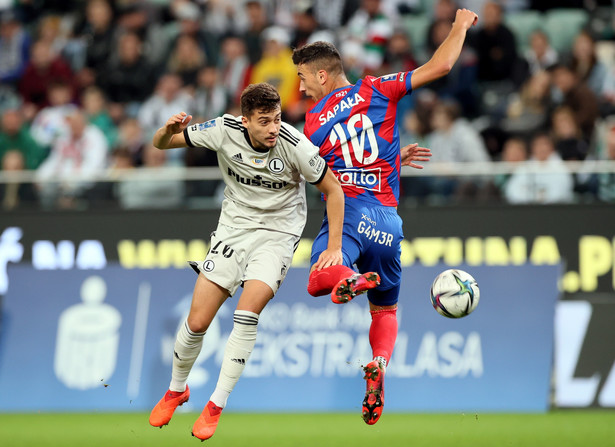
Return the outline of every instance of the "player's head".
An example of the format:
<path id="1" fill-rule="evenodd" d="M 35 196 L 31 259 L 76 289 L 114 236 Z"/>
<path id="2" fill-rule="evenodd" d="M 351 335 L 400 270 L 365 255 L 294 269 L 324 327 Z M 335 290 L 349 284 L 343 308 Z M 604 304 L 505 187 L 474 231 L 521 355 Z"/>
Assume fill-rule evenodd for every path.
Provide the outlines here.
<path id="1" fill-rule="evenodd" d="M 250 84 L 242 93 L 240 100 L 242 119 L 242 123 L 247 130 L 252 144 L 255 148 L 268 150 L 276 145 L 278 136 L 281 126 L 281 103 L 279 94 L 275 88 L 269 84 L 266 83 Z"/>
<path id="2" fill-rule="evenodd" d="M 337 81 L 340 77 L 346 80 L 340 54 L 336 47 L 330 43 L 322 41 L 317 41 L 294 50 L 292 58 L 294 63 L 297 67 L 298 73 L 300 80 L 300 91 L 317 101 L 334 89 Z"/>

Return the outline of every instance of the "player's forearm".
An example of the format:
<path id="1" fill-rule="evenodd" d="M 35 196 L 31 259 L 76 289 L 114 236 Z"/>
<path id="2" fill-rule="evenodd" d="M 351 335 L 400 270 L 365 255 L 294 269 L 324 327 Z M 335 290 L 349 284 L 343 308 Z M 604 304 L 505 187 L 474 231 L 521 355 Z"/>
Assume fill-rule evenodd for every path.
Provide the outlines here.
<path id="1" fill-rule="evenodd" d="M 343 222 L 344 216 L 344 195 L 342 189 L 340 188 L 330 192 L 327 196 L 326 207 L 329 224 L 328 246 L 327 248 L 331 250 L 337 250 L 341 249 L 342 243 Z"/>
<path id="2" fill-rule="evenodd" d="M 467 30 L 462 26 L 454 24 L 448 36 L 438 48 L 432 57 L 430 62 L 441 71 L 440 76 L 444 76 L 449 73 L 460 56 L 466 36 Z"/>
<path id="3" fill-rule="evenodd" d="M 168 149 L 173 147 L 172 142 L 174 135 L 173 133 L 169 133 L 166 125 L 157 130 L 153 138 L 153 145 L 160 149 Z"/>

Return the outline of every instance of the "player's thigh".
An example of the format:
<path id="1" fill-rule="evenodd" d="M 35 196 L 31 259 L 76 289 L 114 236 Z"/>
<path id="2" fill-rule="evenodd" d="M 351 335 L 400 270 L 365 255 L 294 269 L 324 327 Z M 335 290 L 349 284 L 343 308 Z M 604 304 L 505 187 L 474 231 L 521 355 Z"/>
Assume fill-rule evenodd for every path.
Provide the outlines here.
<path id="1" fill-rule="evenodd" d="M 361 232 L 363 251 L 360 260 L 356 263 L 361 272 L 376 271 L 381 276 L 381 283 L 378 290 L 387 290 L 399 285 L 401 281 L 401 242 L 403 238 L 402 220 L 393 209 L 389 210 L 374 210 L 369 222 L 362 225 Z"/>
<path id="2" fill-rule="evenodd" d="M 299 237 L 285 233 L 274 231 L 258 229 L 250 232 L 250 248 L 246 253 L 246 266 L 242 281 L 246 283 L 251 280 L 256 280 L 265 284 L 272 290 L 272 297 L 276 293 L 285 278 L 292 261 L 293 255 L 300 241 Z"/>
<path id="3" fill-rule="evenodd" d="M 188 325 L 191 330 L 195 332 L 203 332 L 207 330 L 218 310 L 229 296 L 229 292 L 225 289 L 207 279 L 203 274 L 199 274 L 194 288 L 190 311 L 188 317 Z"/>
<path id="4" fill-rule="evenodd" d="M 345 218 L 344 223 L 342 237 L 342 247 L 343 263 L 345 266 L 352 267 L 358 258 L 361 250 L 360 242 L 357 240 L 355 226 L 350 223 Z M 328 244 L 329 232 L 328 222 L 326 219 L 321 228 L 312 245 L 311 257 L 311 261 L 310 265 L 314 265 L 318 260 L 321 253 L 327 249 Z"/>

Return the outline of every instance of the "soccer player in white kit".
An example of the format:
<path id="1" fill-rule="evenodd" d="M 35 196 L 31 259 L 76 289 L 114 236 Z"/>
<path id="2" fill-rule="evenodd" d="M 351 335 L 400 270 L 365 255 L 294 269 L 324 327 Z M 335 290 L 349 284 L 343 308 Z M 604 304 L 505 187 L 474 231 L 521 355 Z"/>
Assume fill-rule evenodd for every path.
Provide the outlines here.
<path id="1" fill-rule="evenodd" d="M 344 196 L 340 184 L 319 154 L 319 150 L 301 133 L 281 120 L 280 96 L 274 87 L 263 83 L 248 86 L 241 95 L 241 117 L 225 115 L 204 123 L 190 125 L 191 116 L 183 112 L 172 116 L 154 135 L 153 144 L 160 149 L 188 147 L 215 150 L 226 187 L 218 226 L 211 238 L 211 247 L 204 261 L 190 263 L 198 274 L 189 315 L 177 334 L 174 349 L 172 376 L 169 389 L 152 411 L 149 421 L 152 426 L 161 427 L 168 424 L 176 408 L 188 400 L 190 392 L 186 382 L 190 371 L 201 350 L 204 334 L 221 306 L 242 284 L 243 288 L 234 313 L 234 327 L 228 339 L 218 381 L 214 391 L 192 430 L 193 435 L 202 440 L 208 439 L 214 434 L 222 411 L 231 392 L 243 371 L 255 343 L 259 314 L 274 296 L 285 277 L 306 222 L 307 212 L 305 181 L 312 183 L 327 197 L 326 207 L 330 225 L 328 246 L 318 261 L 318 269 L 342 264 L 341 240 L 344 206 Z"/>

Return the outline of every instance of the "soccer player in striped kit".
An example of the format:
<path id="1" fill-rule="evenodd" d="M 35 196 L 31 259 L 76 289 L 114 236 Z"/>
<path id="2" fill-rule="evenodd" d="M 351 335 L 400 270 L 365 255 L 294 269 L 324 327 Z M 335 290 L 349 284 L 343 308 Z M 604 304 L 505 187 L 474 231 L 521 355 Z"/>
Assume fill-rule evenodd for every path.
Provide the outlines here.
<path id="1" fill-rule="evenodd" d="M 410 72 L 393 73 L 382 77 L 367 76 L 353 85 L 347 80 L 338 50 L 330 43 L 316 42 L 294 50 L 293 61 L 297 67 L 301 90 L 317 103 L 306 114 L 304 133 L 316 145 L 320 147 L 320 153 L 341 183 L 345 196 L 344 228 L 342 242 L 343 264 L 320 269 L 316 266 L 319 255 L 325 248 L 329 229 L 328 215 L 324 218 L 321 230 L 314 242 L 312 250 L 312 268 L 308 284 L 308 292 L 315 296 L 331 293 L 331 300 L 336 303 L 346 303 L 358 294 L 367 292 L 372 320 L 369 337 L 374 359 L 364 366 L 366 389 L 362 410 L 363 420 L 370 425 L 375 424 L 381 416 L 384 403 L 384 374 L 396 341 L 398 326 L 396 313 L 401 279 L 401 242 L 403 238 L 402 221 L 397 213 L 401 164 L 408 164 L 408 159 L 402 160 L 396 112 L 398 100 L 413 90 L 448 74 L 459 57 L 467 32 L 479 19 L 473 11 L 459 9 L 450 33 L 428 62 Z M 354 264 L 360 273 L 352 276 Z"/>
<path id="2" fill-rule="evenodd" d="M 192 116 L 182 112 L 171 116 L 153 137 L 153 144 L 160 149 L 189 147 L 193 150 L 215 150 L 225 185 L 224 199 L 217 228 L 211 237 L 211 247 L 204 261 L 190 263 L 198 275 L 189 314 L 176 335 L 170 387 L 151 412 L 149 421 L 152 426 L 161 427 L 169 423 L 177 407 L 189 399 L 188 376 L 201 350 L 205 333 L 222 304 L 242 286 L 233 317 L 233 329 L 227 341 L 218 381 L 210 399 L 192 428 L 192 435 L 202 440 L 212 437 L 231 392 L 241 376 L 255 344 L 259 315 L 278 290 L 286 275 L 307 219 L 305 182 L 309 181 L 329 198 L 326 208 L 331 220 L 331 229 L 326 248 L 319 257 L 318 269 L 342 263 L 341 243 L 344 195 L 338 182 L 314 145 L 302 134 L 281 120 L 280 96 L 273 86 L 263 83 L 247 86 L 240 98 L 242 116 L 237 117 L 227 114 L 204 123 L 189 124 Z"/>

